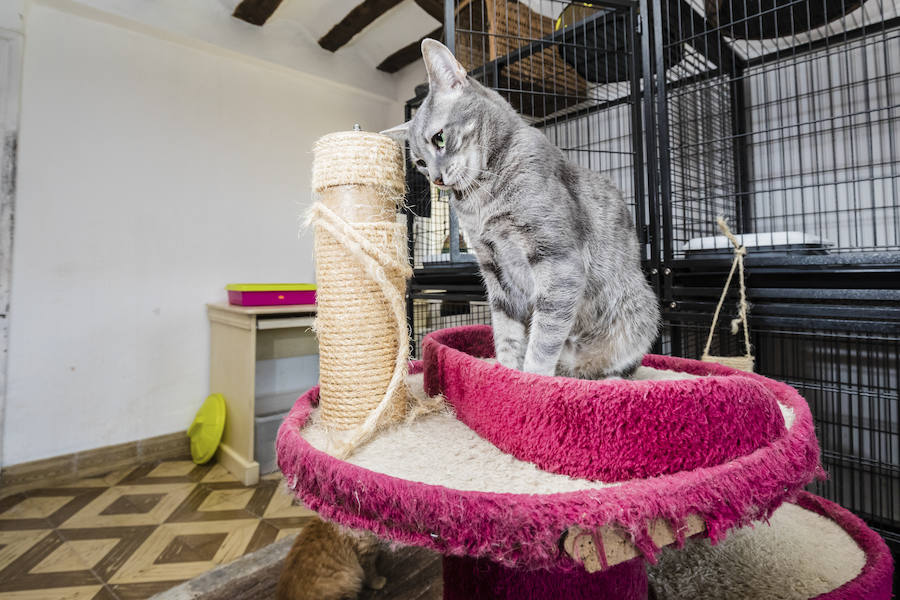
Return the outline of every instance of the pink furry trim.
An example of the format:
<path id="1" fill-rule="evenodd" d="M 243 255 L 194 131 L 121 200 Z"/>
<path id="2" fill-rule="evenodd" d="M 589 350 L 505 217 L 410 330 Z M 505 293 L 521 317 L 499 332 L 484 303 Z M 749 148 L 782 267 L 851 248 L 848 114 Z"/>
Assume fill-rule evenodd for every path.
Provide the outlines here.
<path id="1" fill-rule="evenodd" d="M 849 511 L 830 501 L 803 491 L 795 502 L 799 506 L 828 518 L 842 527 L 866 554 L 866 563 L 858 576 L 836 589 L 818 596 L 813 600 L 889 600 L 892 596 L 892 589 L 894 565 L 890 551 L 883 539 L 876 533 L 867 527 L 863 521 Z"/>
<path id="2" fill-rule="evenodd" d="M 439 330 L 424 337 L 425 388 L 429 395 L 443 394 L 463 423 L 505 452 L 546 470 L 575 477 L 611 482 L 643 478 L 717 465 L 750 453 L 785 434 L 784 420 L 771 389 L 738 371 L 696 379 L 665 381 L 598 380 L 594 381 L 535 375 L 484 362 L 477 357 L 493 357 L 493 338 L 490 326 L 470 326 Z"/>
<path id="3" fill-rule="evenodd" d="M 704 519 L 709 537 L 715 542 L 722 538 L 730 528 L 768 517 L 784 500 L 794 498 L 815 476 L 822 476 L 812 418 L 805 402 L 793 388 L 760 376 L 747 374 L 773 392 L 778 400 L 795 411 L 794 426 L 768 445 L 724 464 L 632 481 L 604 489 L 545 495 L 505 494 L 463 491 L 399 479 L 364 469 L 336 459 L 311 447 L 300 434 L 319 392 L 316 387 L 300 397 L 279 430 L 277 444 L 279 466 L 298 498 L 325 517 L 349 527 L 371 530 L 385 539 L 431 548 L 446 555 L 481 557 L 521 569 L 552 568 L 571 571 L 582 568 L 558 548 L 559 537 L 573 524 L 588 529 L 617 524 L 630 534 L 652 562 L 658 550 L 647 533 L 648 524 L 657 517 L 668 520 L 675 531 L 682 530 L 687 515 L 696 514 Z M 645 365 L 704 374 L 731 374 L 732 370 L 717 365 L 667 357 L 648 357 Z M 411 372 L 421 369 L 421 365 L 414 365 Z"/>

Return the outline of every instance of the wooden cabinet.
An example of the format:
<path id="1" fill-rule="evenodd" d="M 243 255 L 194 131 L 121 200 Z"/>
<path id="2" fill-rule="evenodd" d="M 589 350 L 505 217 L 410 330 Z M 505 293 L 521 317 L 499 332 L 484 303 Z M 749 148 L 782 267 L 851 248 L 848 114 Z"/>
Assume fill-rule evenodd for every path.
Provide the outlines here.
<path id="1" fill-rule="evenodd" d="M 235 306 L 224 303 L 207 304 L 210 329 L 210 393 L 220 393 L 226 398 L 227 416 L 223 439 L 217 454 L 218 461 L 247 486 L 258 482 L 260 467 L 254 455 L 254 436 L 255 420 L 258 416 L 256 392 L 256 361 L 318 353 L 317 341 L 312 331 L 316 310 L 316 305 L 293 305 L 250 307 Z"/>

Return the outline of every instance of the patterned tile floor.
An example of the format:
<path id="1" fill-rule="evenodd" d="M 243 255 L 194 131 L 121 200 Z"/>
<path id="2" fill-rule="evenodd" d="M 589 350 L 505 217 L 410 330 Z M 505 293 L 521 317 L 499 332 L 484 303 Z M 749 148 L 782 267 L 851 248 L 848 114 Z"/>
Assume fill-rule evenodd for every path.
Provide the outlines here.
<path id="1" fill-rule="evenodd" d="M 189 461 L 163 461 L 87 479 L 64 486 L 26 492 L 0 499 L 0 600 L 129 600 L 146 598 L 226 562 L 253 551 L 299 530 L 314 513 L 294 504 L 281 485 L 280 473 L 265 476 L 255 487 L 245 487 L 219 465 L 198 466 Z"/>

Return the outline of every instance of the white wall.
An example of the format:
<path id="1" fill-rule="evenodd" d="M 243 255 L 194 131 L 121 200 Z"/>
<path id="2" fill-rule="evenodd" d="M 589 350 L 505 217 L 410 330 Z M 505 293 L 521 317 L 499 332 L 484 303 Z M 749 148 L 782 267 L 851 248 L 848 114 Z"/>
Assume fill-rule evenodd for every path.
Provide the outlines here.
<path id="1" fill-rule="evenodd" d="M 172 432 L 185 428 L 208 391 L 208 330 L 203 303 L 224 299 L 223 284 L 242 281 L 312 281 L 311 236 L 298 239 L 298 216 L 308 203 L 311 145 L 322 134 L 360 122 L 377 131 L 401 119 L 403 106 L 395 100 L 253 59 L 141 26 L 94 17 L 90 12 L 60 10 L 66 3 L 33 3 L 27 12 L 12 299 L 4 464 L 13 464 Z"/>
<path id="2" fill-rule="evenodd" d="M 420 59 L 397 72 L 395 76 L 395 96 L 397 100 L 404 104 L 408 100 L 415 96 L 415 87 L 420 84 L 427 82 L 427 74 L 424 66 L 424 62 Z"/>
<path id="3" fill-rule="evenodd" d="M 0 28 L 18 32 L 22 31 L 22 18 L 24 11 L 25 0 L 5 0 L 0 3 Z"/>

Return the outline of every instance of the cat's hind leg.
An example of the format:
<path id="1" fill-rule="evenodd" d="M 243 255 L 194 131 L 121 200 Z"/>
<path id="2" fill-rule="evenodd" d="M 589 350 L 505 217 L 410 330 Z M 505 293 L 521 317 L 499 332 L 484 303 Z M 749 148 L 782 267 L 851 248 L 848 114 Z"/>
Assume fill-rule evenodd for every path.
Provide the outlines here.
<path id="1" fill-rule="evenodd" d="M 628 379 L 632 377 L 642 362 L 642 358 L 638 358 L 628 365 L 614 370 L 613 369 L 607 370 L 602 377 L 609 379 Z"/>
<path id="2" fill-rule="evenodd" d="M 602 374 L 602 378 L 630 378 L 641 364 L 645 353 L 649 351 L 654 338 L 646 333 L 652 330 L 655 335 L 655 326 L 642 324 L 633 314 L 626 313 L 614 319 L 609 329 L 600 341 L 601 353 L 606 358 Z"/>

